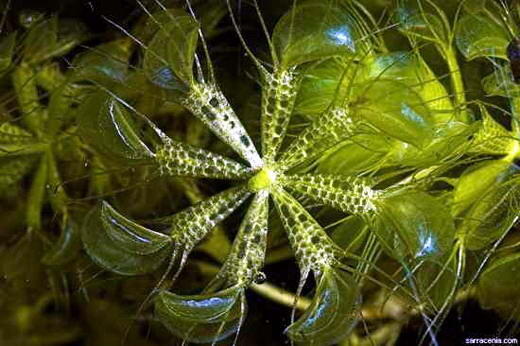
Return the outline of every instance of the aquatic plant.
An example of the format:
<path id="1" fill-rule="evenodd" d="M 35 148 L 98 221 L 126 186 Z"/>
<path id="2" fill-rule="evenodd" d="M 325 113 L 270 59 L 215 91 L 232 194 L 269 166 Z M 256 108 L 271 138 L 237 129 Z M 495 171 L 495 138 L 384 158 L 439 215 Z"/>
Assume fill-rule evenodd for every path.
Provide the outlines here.
<path id="1" fill-rule="evenodd" d="M 38 162 L 24 203 L 26 234 L 18 245 L 33 247 L 33 233 L 44 243 L 43 263 L 64 277 L 84 266 L 80 245 L 95 264 L 122 277 L 160 274 L 147 285 L 137 316 L 153 305 L 153 317 L 184 342 L 217 343 L 233 335 L 238 345 L 248 309 L 246 295 L 249 289 L 294 308 L 286 332 L 292 342 L 322 345 L 340 343 L 394 343 L 407 318 L 419 316 L 426 324 L 420 342 L 437 343 L 436 331 L 454 303 L 471 297 L 507 316 L 518 316 L 514 271 L 518 265 L 514 227 L 518 217 L 518 142 L 516 72 L 519 51 L 516 7 L 468 1 L 453 5 L 430 0 L 398 0 L 387 23 L 376 21 L 370 11 L 357 1 L 293 1 L 276 23 L 268 22 L 256 0 L 247 7 L 254 12 L 265 46 L 251 43 L 238 18 L 241 7 L 226 1 L 170 7 L 158 1 L 148 4 L 135 2 L 143 15 L 130 29 L 106 17 L 119 37 L 75 54 L 66 71 L 53 60 L 90 38 L 81 24 L 33 13 L 22 18 L 27 27 L 21 42 L 13 32 L 2 40 L 1 71 L 11 79 L 19 108 L 0 126 L 2 186 L 13 188 Z M 219 25 L 227 20 L 249 61 L 236 78 L 212 48 L 222 33 Z M 264 265 L 295 256 L 300 278 L 293 295 L 265 282 Z M 482 79 L 482 90 L 488 95 L 499 95 L 511 104 L 471 95 L 458 52 L 469 61 L 493 66 L 493 74 Z M 359 336 L 360 324 L 372 315 L 391 319 L 365 339 Z M 212 280 L 203 284 L 181 284 L 190 263 Z M 44 230 L 53 227 L 51 219 L 41 222 L 46 200 L 61 220 L 55 237 Z M 190 260 L 194 251 L 203 252 L 221 264 L 217 268 L 206 260 Z M 244 80 L 243 69 L 248 71 L 251 80 Z M 312 286 L 312 299 L 305 297 Z M 50 39 L 42 43 L 42 32 Z"/>

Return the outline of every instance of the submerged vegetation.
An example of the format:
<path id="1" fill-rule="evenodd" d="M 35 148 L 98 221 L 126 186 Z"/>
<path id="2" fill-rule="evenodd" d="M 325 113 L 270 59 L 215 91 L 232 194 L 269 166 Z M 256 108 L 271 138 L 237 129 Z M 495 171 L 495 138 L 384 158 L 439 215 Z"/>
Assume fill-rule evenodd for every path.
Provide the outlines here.
<path id="1" fill-rule="evenodd" d="M 86 23 L 54 13 L 29 10 L 15 11 L 5 3 L 0 40 L 1 111 L 0 116 L 0 273 L 0 343 L 12 345 L 156 345 L 168 343 L 282 344 L 339 345 L 397 345 L 409 321 L 420 320 L 413 343 L 442 345 L 439 334 L 452 308 L 473 300 L 501 316 L 502 337 L 511 336 L 520 317 L 520 238 L 515 224 L 520 214 L 520 141 L 520 3 L 487 0 L 447 1 L 434 0 L 358 1 L 351 0 L 265 1 L 134 1 L 130 17 L 123 22 L 97 11 L 95 1 L 88 8 L 108 26 L 105 33 L 94 32 Z"/>

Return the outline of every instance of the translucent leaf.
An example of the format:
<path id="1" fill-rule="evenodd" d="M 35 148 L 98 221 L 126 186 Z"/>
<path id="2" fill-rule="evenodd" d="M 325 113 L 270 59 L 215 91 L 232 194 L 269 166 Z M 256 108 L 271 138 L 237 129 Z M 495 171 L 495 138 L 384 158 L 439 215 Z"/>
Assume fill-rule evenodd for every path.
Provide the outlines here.
<path id="1" fill-rule="evenodd" d="M 499 96 L 511 98 L 520 96 L 520 86 L 516 83 L 512 74 L 511 68 L 508 64 L 496 67 L 493 72 L 482 79 L 482 87 L 487 96 Z"/>
<path id="2" fill-rule="evenodd" d="M 224 191 L 198 203 L 184 210 L 161 220 L 170 224 L 173 239 L 185 247 L 185 251 L 189 251 L 199 242 L 220 222 L 226 218 L 248 198 L 251 193 L 244 187 L 236 187 Z"/>
<path id="3" fill-rule="evenodd" d="M 100 206 L 93 209 L 86 217 L 82 229 L 82 238 L 83 244 L 87 253 L 93 261 L 103 268 L 121 275 L 139 275 L 151 272 L 158 268 L 167 257 L 171 250 L 171 246 L 165 246 L 157 251 L 147 255 L 143 255 L 133 252 L 133 249 L 122 246 L 121 242 L 114 241 L 109 235 L 110 230 L 102 221 L 102 208 Z"/>
<path id="4" fill-rule="evenodd" d="M 358 174 L 377 167 L 383 162 L 383 158 L 391 148 L 391 141 L 387 138 L 383 137 L 378 134 L 359 134 L 354 137 L 352 142 L 347 141 L 333 151 L 325 153 L 320 159 L 317 169 L 320 173 L 349 176 L 350 175 Z"/>
<path id="5" fill-rule="evenodd" d="M 81 248 L 81 229 L 76 223 L 69 219 L 68 222 L 62 227 L 60 235 L 56 242 L 49 251 L 47 251 L 42 259 L 42 262 L 47 265 L 56 266 L 64 265 L 75 259 L 80 252 Z"/>
<path id="6" fill-rule="evenodd" d="M 280 157 L 280 166 L 287 169 L 311 159 L 315 158 L 320 154 L 352 136 L 353 136 L 356 126 L 353 122 L 347 110 L 343 108 L 332 108 L 319 116 L 296 137 Z"/>
<path id="7" fill-rule="evenodd" d="M 274 161 L 285 136 L 291 117 L 299 82 L 295 77 L 293 69 L 288 71 L 275 71 L 274 75 L 263 70 L 262 107 L 261 123 L 262 139 L 262 150 L 263 158 L 268 165 Z"/>
<path id="8" fill-rule="evenodd" d="M 362 217 L 356 215 L 352 215 L 348 217 L 336 227 L 332 230 L 331 235 L 331 239 L 340 247 L 344 249 L 348 253 L 354 253 L 365 243 L 367 235 L 369 229 L 367 224 Z"/>
<path id="9" fill-rule="evenodd" d="M 496 188 L 499 184 L 503 182 L 519 169 L 512 166 L 510 162 L 499 160 L 493 160 L 474 165 L 465 170 L 459 179 L 454 191 L 453 202 L 453 211 L 454 215 L 459 215 L 470 206 L 474 202 L 480 198 L 487 190 Z"/>
<path id="10" fill-rule="evenodd" d="M 285 330 L 288 335 L 294 342 L 316 345 L 329 345 L 337 343 L 346 337 L 353 329 L 359 320 L 360 294 L 358 286 L 353 277 L 343 272 L 336 270 L 330 269 L 325 271 L 320 279 L 316 292 L 311 304 L 302 316 Z"/>
<path id="11" fill-rule="evenodd" d="M 447 252 L 452 246 L 454 240 L 455 230 L 453 219 L 445 205 L 439 200 L 423 192 L 415 191 L 404 191 L 392 194 L 375 201 L 379 210 L 374 229 L 388 252 L 395 257 L 399 259 L 409 256 L 413 259 L 421 259 L 440 255 Z"/>
<path id="12" fill-rule="evenodd" d="M 334 6 L 330 3 L 308 3 L 291 8 L 278 22 L 273 32 L 273 44 L 280 60 L 282 69 L 300 64 L 333 56 L 352 55 L 365 52 L 367 42 L 362 41 L 364 35 L 359 25 L 351 14 L 338 7 Z"/>
<path id="13" fill-rule="evenodd" d="M 171 242 L 171 238 L 167 235 L 150 230 L 126 218 L 120 214 L 106 202 L 102 202 L 100 217 L 105 230 L 114 244 L 128 252 L 143 255 L 147 255 L 155 253 L 163 248 Z"/>
<path id="14" fill-rule="evenodd" d="M 400 82 L 389 80 L 382 80 L 369 83 L 361 87 L 358 93 L 358 100 L 354 101 L 351 111 L 354 117 L 359 117 L 369 122 L 378 129 L 392 137 L 414 145 L 418 147 L 423 147 L 430 142 L 434 134 L 434 126 L 430 111 L 420 96 L 410 88 Z"/>
<path id="15" fill-rule="evenodd" d="M 404 84 L 417 93 L 424 102 L 426 107 L 431 111 L 435 121 L 440 122 L 445 122 L 453 118 L 453 107 L 446 89 L 424 61 L 419 54 L 408 52 L 392 52 L 378 55 L 364 61 L 361 73 L 362 78 L 368 81 L 385 80 L 394 80 Z"/>
<path id="16" fill-rule="evenodd" d="M 335 255 L 343 252 L 331 240 L 323 229 L 311 215 L 304 209 L 302 205 L 289 194 L 280 188 L 278 188 L 271 194 L 292 248 L 300 268 L 302 272 L 310 269 L 319 272 L 325 267 L 331 264 Z"/>
<path id="17" fill-rule="evenodd" d="M 500 312 L 507 318 L 520 318 L 520 299 L 518 287 L 518 283 L 520 279 L 520 254 L 516 253 L 496 259 L 492 262 L 488 266 L 481 275 L 478 284 L 478 295 L 480 303 L 487 308 L 492 308 L 496 309 Z"/>
<path id="18" fill-rule="evenodd" d="M 131 53 L 131 46 L 129 40 L 118 40 L 102 44 L 82 54 L 77 55 L 74 59 L 72 63 L 74 67 L 74 72 L 72 78 L 73 81 L 85 80 L 92 81 L 99 83 L 108 87 L 115 82 L 122 83 L 125 79 L 127 74 L 128 66 L 127 62 Z"/>
<path id="19" fill-rule="evenodd" d="M 79 131 L 83 139 L 103 153 L 132 160 L 139 160 L 150 159 L 153 155 L 145 143 L 139 138 L 136 126 L 133 124 L 128 110 L 115 99 L 102 93 L 98 93 L 91 96 L 82 104 L 78 110 Z"/>
<path id="20" fill-rule="evenodd" d="M 243 320 L 246 313 L 246 305 L 243 288 L 239 286 L 237 286 L 215 293 L 190 296 L 181 296 L 165 291 L 161 291 L 155 299 L 155 314 L 158 318 L 172 333 L 185 340 L 197 343 L 218 342 L 237 332 Z"/>
<path id="21" fill-rule="evenodd" d="M 194 18 L 181 11 L 175 10 L 170 10 L 157 15 L 153 15 L 148 24 L 158 28 L 144 53 L 144 68 L 151 81 L 161 86 L 166 86 L 172 88 L 185 88 L 180 84 L 175 83 L 175 80 L 182 83 L 186 86 L 190 86 L 194 83 L 193 70 L 193 64 L 198 41 L 198 35 L 199 25 Z M 163 78 L 166 71 L 170 71 L 172 75 L 171 84 L 159 83 L 165 79 Z"/>
<path id="22" fill-rule="evenodd" d="M 267 242 L 268 200 L 269 194 L 265 189 L 256 194 L 241 224 L 237 235 L 234 240 L 232 248 L 218 276 L 225 278 L 230 285 L 240 285 L 247 286 L 253 282 L 262 268 L 264 263 Z"/>
<path id="23" fill-rule="evenodd" d="M 414 273 L 417 283 L 417 289 L 423 301 L 434 311 L 441 311 L 441 309 L 453 294 L 459 282 L 456 271 L 457 267 L 456 256 L 450 257 L 450 252 L 439 258 L 434 258 L 428 259 L 421 263 L 415 274 Z"/>
<path id="24" fill-rule="evenodd" d="M 313 200 L 338 209 L 344 212 L 361 215 L 365 215 L 376 209 L 372 201 L 377 197 L 377 192 L 371 189 L 368 181 L 362 178 L 316 174 L 300 174 L 298 175 L 288 175 L 283 178 L 283 182 L 288 189 L 295 191 Z"/>
<path id="25" fill-rule="evenodd" d="M 295 112 L 310 117 L 315 117 L 328 109 L 337 92 L 337 88 L 343 75 L 347 69 L 343 62 L 338 59 L 329 59 L 321 62 L 313 64 L 304 70 L 299 87 L 294 109 Z M 343 80 L 350 80 L 346 76 Z"/>
<path id="26" fill-rule="evenodd" d="M 466 59 L 470 60 L 481 57 L 496 57 L 506 59 L 506 47 L 508 46 L 510 39 L 509 35 L 505 27 L 499 24 L 483 14 L 466 14 L 458 21 L 456 36 L 456 44 L 459 49 Z"/>
<path id="27" fill-rule="evenodd" d="M 465 215 L 461 224 L 458 228 L 458 232 L 463 239 L 466 247 L 471 250 L 477 250 L 482 249 L 508 232 L 518 219 L 518 201 L 520 197 L 520 189 L 517 178 L 505 182 L 496 187 L 492 187 L 478 200 L 473 205 Z"/>
<path id="28" fill-rule="evenodd" d="M 449 41 L 447 32 L 443 22 L 436 11 L 434 13 L 434 8 L 426 7 L 427 2 L 419 0 L 399 0 L 394 18 L 399 24 L 399 29 L 410 38 L 414 40 L 423 40 L 440 43 Z"/>
<path id="29" fill-rule="evenodd" d="M 182 142 L 171 140 L 167 140 L 165 144 L 156 152 L 155 156 L 160 168 L 162 174 L 173 176 L 182 176 L 212 178 L 231 179 L 239 179 L 248 176 L 252 171 L 245 166 L 218 154 L 202 149 L 191 146 Z"/>
<path id="30" fill-rule="evenodd" d="M 206 125 L 213 133 L 234 150 L 251 165 L 252 168 L 258 168 L 262 165 L 262 161 L 252 141 L 224 95 L 215 84 L 198 84 L 193 86 L 187 97 L 181 102 L 189 111 Z"/>
<path id="31" fill-rule="evenodd" d="M 86 27 L 81 23 L 77 21 L 64 19 L 59 21 L 55 15 L 49 19 L 41 22 L 31 27 L 24 41 L 24 49 L 23 53 L 24 59 L 27 63 L 35 64 L 51 58 L 65 54 L 73 48 L 88 38 Z"/>

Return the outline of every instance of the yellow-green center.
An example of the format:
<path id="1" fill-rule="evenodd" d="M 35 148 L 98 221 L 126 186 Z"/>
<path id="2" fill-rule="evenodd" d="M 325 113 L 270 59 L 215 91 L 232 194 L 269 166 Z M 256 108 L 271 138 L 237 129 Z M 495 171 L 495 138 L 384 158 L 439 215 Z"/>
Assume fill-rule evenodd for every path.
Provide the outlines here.
<path id="1" fill-rule="evenodd" d="M 255 175 L 249 179 L 248 184 L 249 189 L 253 192 L 257 192 L 261 190 L 266 189 L 272 186 L 275 182 L 277 178 L 277 173 L 273 170 L 265 167 L 258 171 Z"/>

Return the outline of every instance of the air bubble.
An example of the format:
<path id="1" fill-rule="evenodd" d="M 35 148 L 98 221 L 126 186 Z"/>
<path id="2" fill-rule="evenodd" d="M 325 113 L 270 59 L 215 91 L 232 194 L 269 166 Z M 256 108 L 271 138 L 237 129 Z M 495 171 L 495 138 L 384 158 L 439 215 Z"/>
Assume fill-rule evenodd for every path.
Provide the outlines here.
<path id="1" fill-rule="evenodd" d="M 257 284 L 263 284 L 267 279 L 266 274 L 262 272 L 258 272 L 255 277 L 254 279 L 254 283 Z"/>

